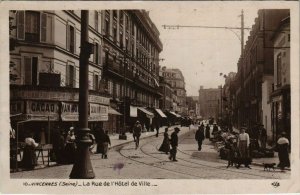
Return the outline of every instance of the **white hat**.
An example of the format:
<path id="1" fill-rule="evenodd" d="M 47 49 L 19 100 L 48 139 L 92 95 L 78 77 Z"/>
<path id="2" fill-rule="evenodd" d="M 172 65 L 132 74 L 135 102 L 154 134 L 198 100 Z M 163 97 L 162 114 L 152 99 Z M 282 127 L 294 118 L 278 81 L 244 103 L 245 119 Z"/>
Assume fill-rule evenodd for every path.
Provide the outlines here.
<path id="1" fill-rule="evenodd" d="M 70 127 L 70 130 L 74 130 L 74 127 Z"/>

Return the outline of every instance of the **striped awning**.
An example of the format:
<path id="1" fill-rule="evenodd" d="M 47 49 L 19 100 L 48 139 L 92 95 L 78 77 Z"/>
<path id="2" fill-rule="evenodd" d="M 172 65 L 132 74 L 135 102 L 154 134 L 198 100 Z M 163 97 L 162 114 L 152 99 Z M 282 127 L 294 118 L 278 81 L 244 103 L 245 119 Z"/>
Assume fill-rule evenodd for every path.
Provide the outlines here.
<path id="1" fill-rule="evenodd" d="M 148 118 L 153 118 L 154 116 L 155 115 L 151 112 L 142 107 L 139 107 L 137 108 L 146 114 Z"/>
<path id="2" fill-rule="evenodd" d="M 123 115 L 111 107 L 109 107 L 108 112 L 108 114 L 117 115 Z"/>
<path id="3" fill-rule="evenodd" d="M 166 118 L 167 116 L 159 109 L 155 109 L 156 111 L 162 118 Z"/>

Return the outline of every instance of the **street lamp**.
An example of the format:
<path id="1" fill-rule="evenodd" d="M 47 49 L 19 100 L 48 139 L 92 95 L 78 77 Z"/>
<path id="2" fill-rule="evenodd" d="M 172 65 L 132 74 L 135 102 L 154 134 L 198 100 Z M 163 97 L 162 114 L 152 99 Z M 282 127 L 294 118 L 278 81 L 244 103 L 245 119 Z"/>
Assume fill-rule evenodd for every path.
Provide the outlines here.
<path id="1" fill-rule="evenodd" d="M 77 129 L 78 137 L 77 144 L 76 159 L 74 165 L 70 174 L 70 179 L 93 179 L 95 176 L 92 165 L 90 159 L 90 154 L 89 147 L 92 143 L 89 134 L 90 130 L 88 127 L 88 102 L 89 90 L 88 83 L 89 61 L 89 57 L 93 50 L 93 45 L 89 42 L 88 29 L 89 15 L 89 11 L 85 10 L 81 10 L 81 38 L 80 59 L 80 63 L 79 94 L 79 128 Z"/>

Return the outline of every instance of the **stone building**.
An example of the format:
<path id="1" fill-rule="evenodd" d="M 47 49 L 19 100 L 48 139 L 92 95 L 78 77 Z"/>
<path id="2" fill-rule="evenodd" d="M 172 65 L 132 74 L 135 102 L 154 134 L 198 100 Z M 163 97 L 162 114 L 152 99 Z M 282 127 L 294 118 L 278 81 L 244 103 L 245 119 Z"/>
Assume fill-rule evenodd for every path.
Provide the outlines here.
<path id="1" fill-rule="evenodd" d="M 221 102 L 221 93 L 222 91 L 220 87 L 218 88 L 212 88 L 206 89 L 202 86 L 200 86 L 199 95 L 200 114 L 201 115 L 203 119 L 207 119 L 211 118 L 218 119 L 221 109 L 220 110 Z"/>
<path id="2" fill-rule="evenodd" d="M 173 110 L 177 112 L 181 115 L 185 115 L 187 114 L 186 103 L 186 94 L 184 77 L 182 73 L 179 69 L 169 69 L 165 67 L 162 67 L 161 72 L 162 70 L 162 75 L 167 83 L 169 83 L 173 89 L 175 94 L 177 97 L 178 104 L 177 105 L 177 109 L 175 110 Z"/>
<path id="3" fill-rule="evenodd" d="M 10 12 L 11 24 L 17 28 L 11 31 L 10 38 L 14 44 L 10 52 L 10 72 L 13 76 L 10 81 L 11 119 L 13 126 L 18 122 L 24 123 L 24 129 L 32 128 L 38 130 L 44 128 L 49 130 L 58 125 L 65 129 L 76 125 L 78 120 L 78 105 L 80 34 L 80 11 L 65 10 L 55 11 L 41 11 L 19 10 Z M 159 38 L 159 33 L 146 11 L 142 10 L 95 10 L 89 12 L 89 42 L 93 44 L 93 48 L 89 63 L 89 104 L 90 108 L 89 119 L 89 125 L 92 130 L 97 124 L 112 132 L 120 132 L 123 126 L 121 122 L 125 121 L 126 127 L 130 121 L 130 107 L 138 108 L 139 115 L 150 116 L 155 115 L 143 108 L 148 107 L 158 108 L 161 95 L 158 90 L 159 53 L 162 49 L 162 44 Z"/>

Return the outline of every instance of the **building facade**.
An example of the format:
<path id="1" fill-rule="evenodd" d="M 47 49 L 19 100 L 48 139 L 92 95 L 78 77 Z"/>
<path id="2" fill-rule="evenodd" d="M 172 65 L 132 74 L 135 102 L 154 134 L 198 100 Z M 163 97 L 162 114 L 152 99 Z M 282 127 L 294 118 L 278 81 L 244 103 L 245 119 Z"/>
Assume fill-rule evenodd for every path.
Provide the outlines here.
<path id="1" fill-rule="evenodd" d="M 288 136 L 290 136 L 290 85 L 289 81 L 290 77 L 289 72 L 289 39 L 290 35 L 288 18 L 290 13 L 289 10 L 281 9 L 266 9 L 258 11 L 258 17 L 256 18 L 245 46 L 243 53 L 238 62 L 238 70 L 235 81 L 235 99 L 233 104 L 236 115 L 236 121 L 233 123 L 238 127 L 245 125 L 254 130 L 257 124 L 262 124 L 267 131 L 268 140 L 275 142 L 280 131 L 288 131 Z M 252 132 L 255 137 L 259 132 Z"/>
<path id="2" fill-rule="evenodd" d="M 211 118 L 218 119 L 220 113 L 221 99 L 221 95 L 222 91 L 221 87 L 217 88 L 212 88 L 206 89 L 202 86 L 200 86 L 199 95 L 200 115 L 201 115 L 203 119 L 207 119 Z"/>
<path id="3" fill-rule="evenodd" d="M 160 104 L 159 108 L 165 111 L 175 111 L 173 105 L 173 97 L 172 97 L 174 92 L 170 84 L 165 81 L 164 77 L 161 76 L 159 81 L 160 90 L 160 94 L 161 92 L 162 96 L 160 100 Z"/>
<path id="4" fill-rule="evenodd" d="M 162 67 L 161 71 L 163 76 L 167 83 L 169 83 L 173 89 L 175 94 L 177 97 L 177 101 L 178 101 L 177 105 L 177 109 L 173 108 L 176 111 L 180 114 L 182 115 L 186 115 L 187 114 L 186 101 L 186 94 L 184 77 L 182 73 L 179 69 L 169 69 L 165 67 Z"/>
<path id="5" fill-rule="evenodd" d="M 283 130 L 286 132 L 289 139 L 291 136 L 291 96 L 290 85 L 291 81 L 290 76 L 290 17 L 286 17 L 280 22 L 277 29 L 272 38 L 274 45 L 274 79 L 273 86 L 270 98 L 271 102 L 271 107 L 272 125 L 271 123 L 272 131 L 268 134 L 272 136 L 268 139 L 275 141 Z"/>
<path id="6" fill-rule="evenodd" d="M 27 124 L 36 124 L 36 129 L 51 128 L 55 125 L 65 126 L 63 127 L 76 126 L 78 119 L 79 55 L 80 51 L 80 11 L 21 11 L 10 11 L 11 24 L 17 28 L 11 31 L 10 36 L 14 44 L 10 52 L 10 57 L 11 93 L 11 120 L 17 123 L 23 121 L 25 130 Z M 158 90 L 159 53 L 162 49 L 162 45 L 159 39 L 159 33 L 146 11 L 142 10 L 97 10 L 89 12 L 89 41 L 93 46 L 89 61 L 89 104 L 90 108 L 89 123 L 90 129 L 99 124 L 111 132 L 120 132 L 123 126 L 121 122 L 130 120 L 125 118 L 130 118 L 129 106 L 152 107 L 158 108 L 160 95 Z"/>
<path id="7" fill-rule="evenodd" d="M 271 110 L 270 103 L 268 100 L 271 92 L 274 68 L 273 51 L 274 53 L 273 42 L 271 36 L 281 20 L 289 15 L 289 10 L 273 10 L 259 10 L 258 14 L 247 41 L 246 42 L 244 51 L 238 62 L 238 71 L 236 77 L 237 84 L 236 89 L 236 106 L 238 115 L 237 126 L 239 127 L 244 124 L 251 128 L 258 124 L 263 124 L 270 130 L 270 122 L 271 118 L 270 116 Z"/>

